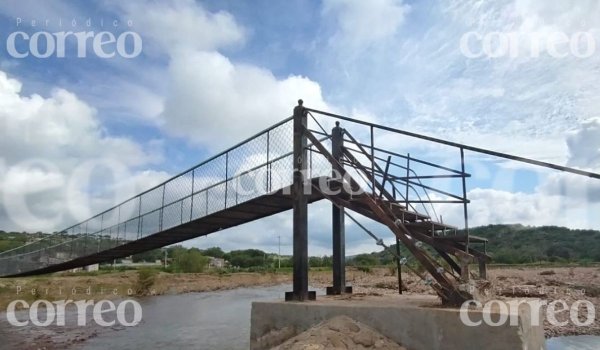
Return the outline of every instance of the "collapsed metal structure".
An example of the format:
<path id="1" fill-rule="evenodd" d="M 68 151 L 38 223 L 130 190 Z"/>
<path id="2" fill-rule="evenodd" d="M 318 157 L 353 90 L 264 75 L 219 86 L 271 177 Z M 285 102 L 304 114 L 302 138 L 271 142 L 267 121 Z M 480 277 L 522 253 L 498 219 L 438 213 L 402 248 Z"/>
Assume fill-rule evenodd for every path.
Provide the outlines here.
<path id="1" fill-rule="evenodd" d="M 53 235 L 0 254 L 0 276 L 26 276 L 60 271 L 105 262 L 206 235 L 292 209 L 293 213 L 293 290 L 285 295 L 287 300 L 305 301 L 316 297 L 308 288 L 308 204 L 325 198 L 332 202 L 333 282 L 327 293 L 332 294 L 352 292 L 345 279 L 345 216 L 349 218 L 384 246 L 383 242 L 348 213 L 353 211 L 382 224 L 395 235 L 397 246 L 404 245 L 425 272 L 417 274 L 436 291 L 445 304 L 459 304 L 472 297 L 465 285 L 470 279 L 469 264 L 479 264 L 479 278 L 486 278 L 486 264 L 491 260 L 486 251 L 486 240 L 469 234 L 466 178 L 470 177 L 465 168 L 465 150 L 600 179 L 598 174 L 455 143 L 304 107 L 301 99 L 292 116 L 229 149 L 118 205 Z M 419 139 L 459 150 L 456 168 L 421 159 L 392 150 L 375 136 L 396 142 L 402 138 Z M 445 224 L 434 206 L 441 203 L 462 205 L 464 217 L 464 230 Z M 440 189 L 428 182 L 440 180 L 458 182 L 448 188 Z M 407 260 L 396 250 L 398 264 Z M 322 125 L 331 126 L 329 133 Z"/>

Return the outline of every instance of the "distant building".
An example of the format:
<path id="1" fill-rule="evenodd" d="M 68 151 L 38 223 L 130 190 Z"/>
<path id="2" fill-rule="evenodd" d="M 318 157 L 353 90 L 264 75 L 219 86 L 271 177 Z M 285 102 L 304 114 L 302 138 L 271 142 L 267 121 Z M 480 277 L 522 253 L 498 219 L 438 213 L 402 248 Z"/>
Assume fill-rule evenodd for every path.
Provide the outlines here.
<path id="1" fill-rule="evenodd" d="M 99 269 L 99 264 L 92 264 L 94 265 L 89 265 L 84 267 L 83 270 L 86 271 L 90 272 L 93 271 L 98 271 Z"/>
<path id="2" fill-rule="evenodd" d="M 83 266 L 85 267 L 74 268 L 67 271 L 72 273 L 84 271 L 90 272 L 95 271 L 99 271 L 99 264 L 94 264 L 93 265 Z"/>
<path id="3" fill-rule="evenodd" d="M 225 268 L 227 263 L 224 259 L 220 258 L 209 257 L 209 268 L 213 268 L 217 269 L 221 268 Z"/>

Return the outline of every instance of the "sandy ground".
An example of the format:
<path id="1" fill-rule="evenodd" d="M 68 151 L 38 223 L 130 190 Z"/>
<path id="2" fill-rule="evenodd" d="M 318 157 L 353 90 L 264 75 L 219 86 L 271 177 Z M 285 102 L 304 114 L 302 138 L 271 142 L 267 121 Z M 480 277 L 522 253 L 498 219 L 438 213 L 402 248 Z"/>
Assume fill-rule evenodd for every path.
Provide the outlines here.
<path id="1" fill-rule="evenodd" d="M 271 350 L 314 350 L 337 349 L 355 349 L 359 350 L 370 349 L 393 350 L 406 350 L 406 349 L 367 326 L 348 317 L 344 316 L 338 316 L 319 324 L 275 347 Z"/>

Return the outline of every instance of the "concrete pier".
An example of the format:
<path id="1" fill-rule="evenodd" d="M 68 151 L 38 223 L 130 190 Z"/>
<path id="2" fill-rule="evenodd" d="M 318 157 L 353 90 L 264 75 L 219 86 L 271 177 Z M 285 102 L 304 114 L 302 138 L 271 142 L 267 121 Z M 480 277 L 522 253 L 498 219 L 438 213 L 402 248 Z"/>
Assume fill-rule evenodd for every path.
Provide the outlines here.
<path id="1" fill-rule="evenodd" d="M 466 326 L 460 319 L 459 309 L 441 308 L 438 299 L 432 296 L 391 295 L 387 296 L 373 296 L 355 295 L 353 296 L 320 296 L 317 301 L 305 302 L 256 302 L 252 303 L 251 326 L 251 350 L 269 349 L 323 321 L 339 315 L 345 315 L 368 326 L 410 350 L 466 350 L 470 349 L 503 350 L 527 349 L 532 350 L 545 349 L 543 323 L 541 319 L 536 323 L 540 326 L 533 326 L 527 304 L 521 305 L 518 311 L 505 315 L 514 317 L 518 322 L 518 326 L 510 326 L 509 322 L 498 326 L 491 326 L 482 321 L 480 326 Z M 477 310 L 469 311 L 470 320 L 477 323 L 483 319 L 483 313 Z M 495 321 L 499 319 L 500 315 L 492 313 L 490 318 Z"/>

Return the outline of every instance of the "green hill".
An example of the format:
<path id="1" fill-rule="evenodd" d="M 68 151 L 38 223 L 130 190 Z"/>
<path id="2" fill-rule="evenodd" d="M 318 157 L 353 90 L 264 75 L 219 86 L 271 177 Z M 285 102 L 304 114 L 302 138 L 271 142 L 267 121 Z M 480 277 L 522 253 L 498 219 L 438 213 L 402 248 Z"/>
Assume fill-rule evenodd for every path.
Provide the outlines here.
<path id="1" fill-rule="evenodd" d="M 585 263 L 600 262 L 600 231 L 590 230 L 574 230 L 563 227 L 550 226 L 534 227 L 519 225 L 488 225 L 470 229 L 470 234 L 488 239 L 487 252 L 494 258 L 492 263 L 501 264 L 520 264 L 546 262 Z M 356 265 L 385 265 L 393 262 L 393 255 L 386 251 L 381 251 L 368 254 L 360 254 L 349 259 L 349 263 Z M 401 246 L 401 255 L 405 256 L 409 254 L 407 250 Z M 388 249 L 395 251 L 395 244 Z"/>
<path id="2" fill-rule="evenodd" d="M 544 261 L 554 262 L 558 261 L 571 262 L 600 262 L 600 231 L 590 230 L 574 230 L 563 227 L 550 226 L 536 227 L 531 227 L 519 225 L 490 225 L 471 229 L 470 234 L 489 239 L 488 250 L 493 257 L 495 263 L 528 263 Z"/>
<path id="3" fill-rule="evenodd" d="M 579 263 L 600 262 L 600 231 L 590 230 L 574 230 L 562 227 L 551 226 L 537 227 L 518 225 L 489 225 L 470 229 L 471 234 L 489 239 L 488 252 L 493 258 L 493 263 L 504 264 L 518 264 L 544 262 L 568 262 Z M 32 234 L 0 231 L 0 252 L 20 246 L 29 241 L 34 241 L 48 235 L 41 233 Z M 385 265 L 393 262 L 394 256 L 385 250 L 368 254 L 361 254 L 348 258 L 348 263 L 356 265 Z M 227 254 L 228 259 L 241 259 L 238 265 L 253 265 L 248 262 L 242 260 L 247 258 L 245 251 L 235 251 Z M 248 255 L 262 265 L 266 257 L 266 253 L 257 251 L 257 253 Z M 408 251 L 401 246 L 401 255 L 408 256 Z M 211 251 L 206 254 L 212 256 L 217 256 L 216 251 Z M 158 252 L 158 258 L 153 257 L 150 262 L 163 256 Z M 314 266 L 321 266 L 315 261 L 310 264 Z M 395 245 L 390 248 L 395 252 Z M 287 259 L 282 264 L 288 265 Z"/>

